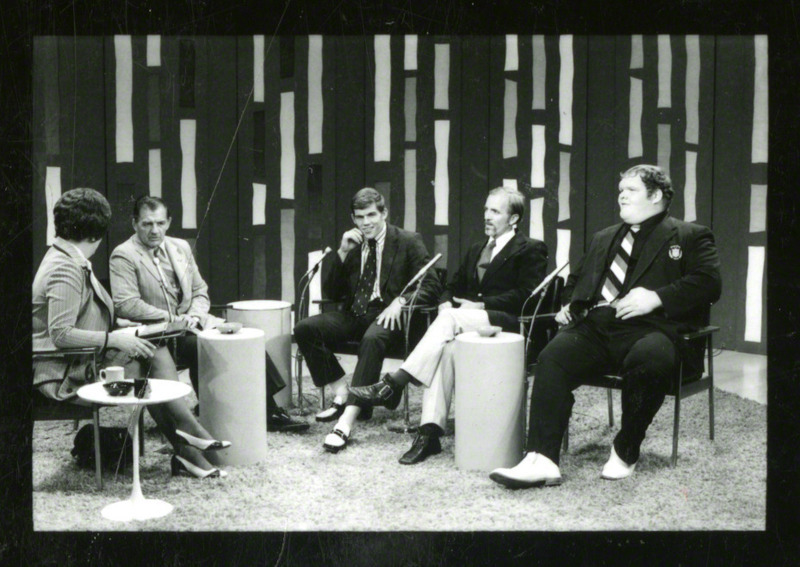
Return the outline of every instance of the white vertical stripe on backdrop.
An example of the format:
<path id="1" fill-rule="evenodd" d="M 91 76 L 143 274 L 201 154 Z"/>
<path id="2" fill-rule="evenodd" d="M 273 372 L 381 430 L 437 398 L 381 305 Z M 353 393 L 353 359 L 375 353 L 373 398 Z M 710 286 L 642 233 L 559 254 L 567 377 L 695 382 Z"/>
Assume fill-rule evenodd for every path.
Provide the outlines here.
<path id="1" fill-rule="evenodd" d="M 518 151 L 516 131 L 517 113 L 517 104 L 518 100 L 517 93 L 517 83 L 513 80 L 506 79 L 504 82 L 504 121 L 502 154 L 504 159 L 515 157 L 518 155 Z"/>
<path id="2" fill-rule="evenodd" d="M 157 67 L 161 66 L 161 35 L 147 35 L 147 44 L 146 63 L 148 67 Z"/>
<path id="3" fill-rule="evenodd" d="M 434 139 L 436 156 L 435 165 L 434 195 L 435 205 L 435 225 L 440 226 L 447 226 L 449 217 L 449 173 L 448 169 L 450 124 L 449 120 L 435 120 Z"/>
<path id="4" fill-rule="evenodd" d="M 697 220 L 696 207 L 696 193 L 697 189 L 696 176 L 696 172 L 697 152 L 691 151 L 685 152 L 685 175 L 684 198 L 684 220 L 688 222 L 693 222 Z"/>
<path id="5" fill-rule="evenodd" d="M 692 144 L 699 144 L 699 104 L 700 82 L 700 55 L 699 36 L 695 35 L 686 36 L 686 72 L 685 89 L 686 125 L 685 142 Z"/>
<path id="6" fill-rule="evenodd" d="M 253 102 L 264 102 L 264 90 L 265 86 L 264 79 L 264 74 L 265 40 L 264 35 L 253 35 Z"/>
<path id="7" fill-rule="evenodd" d="M 156 197 L 162 197 L 162 175 L 161 152 L 160 148 L 152 148 L 148 150 L 148 173 L 149 195 Z"/>
<path id="8" fill-rule="evenodd" d="M 745 326 L 744 341 L 761 342 L 761 337 L 763 294 L 763 280 L 765 257 L 765 248 L 761 246 L 749 246 L 746 285 Z"/>
<path id="9" fill-rule="evenodd" d="M 505 50 L 505 56 L 504 71 L 517 71 L 519 67 L 518 39 L 517 35 L 508 34 L 510 35 L 506 35 Z"/>
<path id="10" fill-rule="evenodd" d="M 529 237 L 544 241 L 544 221 L 543 216 L 544 198 L 540 198 L 530 199 Z"/>
<path id="11" fill-rule="evenodd" d="M 544 188 L 545 184 L 545 173 L 544 166 L 546 150 L 545 133 L 545 125 L 537 124 L 532 124 L 531 169 L 531 179 L 530 183 L 533 188 Z"/>
<path id="12" fill-rule="evenodd" d="M 374 40 L 375 60 L 375 80 L 374 121 L 374 162 L 391 161 L 391 132 L 390 111 L 391 89 L 391 62 L 390 35 L 376 35 Z"/>
<path id="13" fill-rule="evenodd" d="M 114 39 L 115 53 L 115 112 L 116 122 L 115 143 L 116 163 L 132 163 L 134 158 L 132 107 L 133 86 L 132 69 L 132 50 L 131 35 L 115 35 Z"/>
<path id="14" fill-rule="evenodd" d="M 308 69 L 308 154 L 321 154 L 323 150 L 323 119 L 324 115 L 323 108 L 322 83 L 323 67 L 323 59 L 322 55 L 323 39 L 321 35 L 310 35 L 309 40 Z"/>
<path id="15" fill-rule="evenodd" d="M 418 66 L 417 60 L 418 36 L 409 34 L 410 35 L 405 35 L 404 48 L 404 69 L 409 71 L 413 70 L 417 70 Z"/>
<path id="16" fill-rule="evenodd" d="M 768 100 L 768 39 L 766 35 L 757 35 L 754 40 L 755 44 L 754 100 L 753 128 L 752 141 L 752 163 L 768 163 Z"/>
<path id="17" fill-rule="evenodd" d="M 669 35 L 659 35 L 657 40 L 658 50 L 658 91 L 657 108 L 671 108 L 671 85 L 672 63 L 671 41 Z"/>
<path id="18" fill-rule="evenodd" d="M 252 183 L 253 194 L 252 197 L 252 225 L 266 225 L 266 185 L 262 183 Z"/>
<path id="19" fill-rule="evenodd" d="M 643 154 L 643 148 L 641 124 L 643 99 L 642 83 L 641 79 L 630 77 L 629 113 L 628 154 L 629 158 L 641 157 Z"/>
<path id="20" fill-rule="evenodd" d="M 55 232 L 53 212 L 54 205 L 60 197 L 62 192 L 60 175 L 61 167 L 46 166 L 45 191 L 47 222 L 47 246 L 51 245 L 55 238 Z"/>
<path id="21" fill-rule="evenodd" d="M 192 119 L 182 119 L 180 123 L 180 140 L 182 157 L 181 164 L 181 185 L 182 229 L 197 229 L 196 211 L 197 191 L 197 182 L 195 166 L 196 148 L 196 121 Z"/>
<path id="22" fill-rule="evenodd" d="M 574 61 L 573 54 L 573 35 L 564 35 L 559 38 L 560 65 L 559 82 L 559 115 L 560 119 L 559 134 L 559 143 L 565 145 L 572 145 L 572 138 L 573 118 L 572 114 L 573 98 Z"/>
<path id="23" fill-rule="evenodd" d="M 281 151 L 281 164 L 280 168 L 281 176 L 281 198 L 286 199 L 293 199 L 295 190 L 295 173 L 296 161 L 294 136 L 295 124 L 294 92 L 282 92 L 281 96 L 280 119 Z"/>

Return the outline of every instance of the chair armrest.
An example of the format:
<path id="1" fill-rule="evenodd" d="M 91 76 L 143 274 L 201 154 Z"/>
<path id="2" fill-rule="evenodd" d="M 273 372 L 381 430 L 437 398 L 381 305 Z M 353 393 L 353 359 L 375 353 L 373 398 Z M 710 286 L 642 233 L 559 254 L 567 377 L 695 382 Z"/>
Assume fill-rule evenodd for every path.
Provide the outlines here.
<path id="1" fill-rule="evenodd" d="M 684 333 L 680 333 L 679 337 L 685 341 L 689 341 L 708 336 L 720 330 L 720 327 L 716 326 L 706 326 L 699 329 L 689 332 Z"/>
<path id="2" fill-rule="evenodd" d="M 557 313 L 545 313 L 536 315 L 536 320 L 541 320 L 545 321 L 550 320 L 554 320 Z M 530 324 L 533 316 L 529 315 L 519 316 L 518 321 L 523 324 Z"/>
<path id="3" fill-rule="evenodd" d="M 33 350 L 32 354 L 34 358 L 42 357 L 65 356 L 88 354 L 96 354 L 99 352 L 99 348 L 95 347 L 72 347 L 68 348 L 46 349 Z"/>

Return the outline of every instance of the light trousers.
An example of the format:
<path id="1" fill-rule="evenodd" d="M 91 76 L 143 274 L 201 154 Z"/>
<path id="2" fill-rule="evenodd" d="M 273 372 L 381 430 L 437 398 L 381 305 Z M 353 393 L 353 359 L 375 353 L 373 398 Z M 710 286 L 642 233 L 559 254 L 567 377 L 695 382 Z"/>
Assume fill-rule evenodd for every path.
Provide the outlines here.
<path id="1" fill-rule="evenodd" d="M 407 372 L 425 387 L 420 424 L 434 423 L 444 431 L 455 384 L 455 368 L 454 364 L 455 344 L 455 337 L 463 332 L 474 331 L 480 327 L 490 324 L 487 312 L 481 309 L 446 308 L 440 312 L 415 348 L 401 365 L 401 369 Z"/>

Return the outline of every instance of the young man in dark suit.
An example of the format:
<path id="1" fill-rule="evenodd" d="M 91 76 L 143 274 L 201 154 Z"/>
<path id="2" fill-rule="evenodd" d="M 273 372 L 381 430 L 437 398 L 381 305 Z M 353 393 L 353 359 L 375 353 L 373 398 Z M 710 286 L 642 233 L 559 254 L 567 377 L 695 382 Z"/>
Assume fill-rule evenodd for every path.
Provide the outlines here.
<path id="1" fill-rule="evenodd" d="M 708 228 L 667 216 L 674 192 L 669 178 L 658 166 L 638 165 L 623 173 L 618 187 L 621 222 L 595 234 L 584 257 L 569 275 L 563 296 L 564 306 L 555 319 L 562 327 L 552 341 L 541 351 L 531 397 L 527 455 L 516 467 L 493 470 L 489 478 L 507 487 L 518 488 L 560 484 L 559 451 L 574 401 L 573 391 L 585 376 L 618 372 L 622 377 L 622 422 L 601 475 L 604 479 L 619 480 L 632 475 L 647 428 L 663 402 L 677 363 L 676 336 L 680 329 L 702 325 L 709 305 L 720 297 L 721 289 L 719 261 L 713 235 Z"/>
<path id="2" fill-rule="evenodd" d="M 333 405 L 317 415 L 316 420 L 324 422 L 338 420 L 333 432 L 327 436 L 324 445 L 325 449 L 335 453 L 345 447 L 355 421 L 361 412 L 361 407 L 347 404 L 347 384 L 344 372 L 333 352 L 337 344 L 352 339 L 360 339 L 357 365 L 351 382 L 357 386 L 373 384 L 378 381 L 387 345 L 392 341 L 402 340 L 401 317 L 402 307 L 412 298 L 413 288 L 401 293 L 416 273 L 428 263 L 430 257 L 419 234 L 403 230 L 387 223 L 388 211 L 383 196 L 373 188 L 362 188 L 351 200 L 351 216 L 355 226 L 345 232 L 323 283 L 325 297 L 345 302 L 342 312 L 327 312 L 304 319 L 295 326 L 294 333 L 299 348 L 305 359 L 315 385 L 319 387 L 330 385 L 334 393 Z M 430 272 L 422 281 L 417 304 L 429 303 L 438 295 L 439 285 L 435 273 Z"/>
<path id="3" fill-rule="evenodd" d="M 519 332 L 518 320 L 524 301 L 545 275 L 547 260 L 547 247 L 543 242 L 528 238 L 516 230 L 524 212 L 525 197 L 515 189 L 500 187 L 489 192 L 484 209 L 484 230 L 489 239 L 473 243 L 439 300 L 439 314 L 414 350 L 395 373 L 385 375 L 380 384 L 369 387 L 349 388 L 359 403 L 385 406 L 391 409 L 397 407 L 404 385 L 410 381 L 425 386 L 420 429 L 410 449 L 400 460 L 400 464 L 415 464 L 441 451 L 439 436 L 443 433 L 455 382 L 452 347 L 457 334 L 491 324 L 512 332 Z"/>

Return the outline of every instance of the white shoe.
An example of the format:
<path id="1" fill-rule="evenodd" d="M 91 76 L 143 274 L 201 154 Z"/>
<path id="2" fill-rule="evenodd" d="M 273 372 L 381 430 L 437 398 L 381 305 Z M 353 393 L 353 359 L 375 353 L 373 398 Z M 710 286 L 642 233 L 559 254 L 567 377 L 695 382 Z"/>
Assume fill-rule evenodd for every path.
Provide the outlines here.
<path id="1" fill-rule="evenodd" d="M 602 470 L 601 477 L 608 480 L 621 480 L 628 477 L 633 473 L 636 466 L 636 463 L 629 465 L 619 458 L 612 444 L 611 453 L 609 459 L 604 466 Z"/>
<path id="2" fill-rule="evenodd" d="M 562 483 L 559 467 L 546 456 L 531 451 L 514 468 L 498 468 L 489 473 L 492 480 L 509 488 L 525 488 L 543 486 L 556 486 Z"/>

